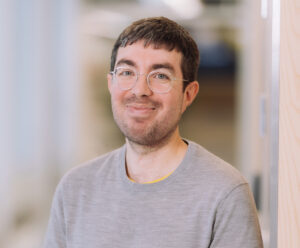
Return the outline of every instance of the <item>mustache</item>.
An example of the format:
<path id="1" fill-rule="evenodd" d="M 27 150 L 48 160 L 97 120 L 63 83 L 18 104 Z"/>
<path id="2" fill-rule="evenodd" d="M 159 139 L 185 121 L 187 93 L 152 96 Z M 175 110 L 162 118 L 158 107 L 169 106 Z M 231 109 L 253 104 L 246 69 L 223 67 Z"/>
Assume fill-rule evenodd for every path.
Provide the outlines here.
<path id="1" fill-rule="evenodd" d="M 146 104 L 144 105 L 150 106 L 156 108 L 160 107 L 161 105 L 161 103 L 150 99 L 149 98 L 145 99 L 143 98 L 139 98 L 135 96 L 132 96 L 124 100 L 124 103 L 127 104 Z"/>

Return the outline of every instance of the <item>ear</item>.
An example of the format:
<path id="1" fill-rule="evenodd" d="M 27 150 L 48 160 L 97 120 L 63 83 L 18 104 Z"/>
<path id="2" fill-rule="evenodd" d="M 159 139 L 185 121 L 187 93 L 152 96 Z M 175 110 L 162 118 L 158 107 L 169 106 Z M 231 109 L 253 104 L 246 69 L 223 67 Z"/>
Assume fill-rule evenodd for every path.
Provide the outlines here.
<path id="1" fill-rule="evenodd" d="M 107 75 L 107 78 L 108 88 L 111 95 L 112 85 L 112 76 L 109 72 Z"/>
<path id="2" fill-rule="evenodd" d="M 182 114 L 185 111 L 188 106 L 192 104 L 192 103 L 196 97 L 198 93 L 199 89 L 199 83 L 197 81 L 193 81 L 188 84 L 184 91 L 184 96 L 182 108 Z"/>

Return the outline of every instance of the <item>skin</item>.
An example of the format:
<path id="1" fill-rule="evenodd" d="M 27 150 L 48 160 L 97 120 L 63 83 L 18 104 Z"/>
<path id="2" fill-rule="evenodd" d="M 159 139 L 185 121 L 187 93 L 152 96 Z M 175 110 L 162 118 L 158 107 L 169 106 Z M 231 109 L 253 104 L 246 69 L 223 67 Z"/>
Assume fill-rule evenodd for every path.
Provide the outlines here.
<path id="1" fill-rule="evenodd" d="M 182 80 L 175 80 L 173 86 L 169 93 L 160 94 L 152 92 L 147 85 L 146 75 L 156 67 L 167 66 L 172 73 L 177 78 L 182 79 L 182 72 L 180 67 L 182 54 L 175 50 L 169 51 L 165 49 L 154 49 L 151 45 L 145 48 L 142 40 L 131 45 L 119 48 L 116 60 L 116 66 L 122 66 L 130 64 L 133 67 L 141 74 L 135 86 L 130 90 L 123 91 L 113 82 L 111 73 L 107 77 L 109 91 L 111 95 L 112 108 L 115 121 L 126 138 L 126 163 L 128 176 L 136 182 L 141 183 L 155 180 L 172 172 L 178 167 L 186 152 L 187 146 L 180 137 L 178 125 L 181 116 L 189 105 L 194 101 L 199 89 L 198 81 L 194 81 L 189 84 L 183 92 L 183 84 Z"/>

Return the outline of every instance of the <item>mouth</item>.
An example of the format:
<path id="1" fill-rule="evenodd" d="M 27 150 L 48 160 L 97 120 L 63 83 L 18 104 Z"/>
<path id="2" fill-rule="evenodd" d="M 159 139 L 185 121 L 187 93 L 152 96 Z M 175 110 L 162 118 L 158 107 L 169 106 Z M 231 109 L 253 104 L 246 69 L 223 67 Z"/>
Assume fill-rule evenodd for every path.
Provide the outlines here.
<path id="1" fill-rule="evenodd" d="M 127 104 L 128 109 L 129 108 L 132 108 L 138 110 L 145 110 L 150 109 L 154 110 L 155 108 L 155 106 L 147 104 L 140 104 L 136 103 L 134 104 Z"/>
<path id="2" fill-rule="evenodd" d="M 134 117 L 145 118 L 150 116 L 156 109 L 156 107 L 152 105 L 142 104 L 130 104 L 126 105 L 127 108 L 130 116 Z"/>

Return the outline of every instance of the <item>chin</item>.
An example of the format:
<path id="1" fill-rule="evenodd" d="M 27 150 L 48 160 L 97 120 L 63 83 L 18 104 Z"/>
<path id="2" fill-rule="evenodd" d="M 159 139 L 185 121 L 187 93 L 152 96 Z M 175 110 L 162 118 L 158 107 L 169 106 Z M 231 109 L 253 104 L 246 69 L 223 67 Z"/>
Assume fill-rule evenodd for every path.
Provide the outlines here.
<path id="1" fill-rule="evenodd" d="M 173 128 L 168 130 L 157 130 L 156 128 L 150 129 L 146 129 L 132 130 L 121 130 L 125 136 L 128 140 L 128 141 L 142 146 L 146 146 L 151 147 L 158 146 L 164 144 L 171 138 L 174 133 L 176 129 L 176 127 Z"/>

